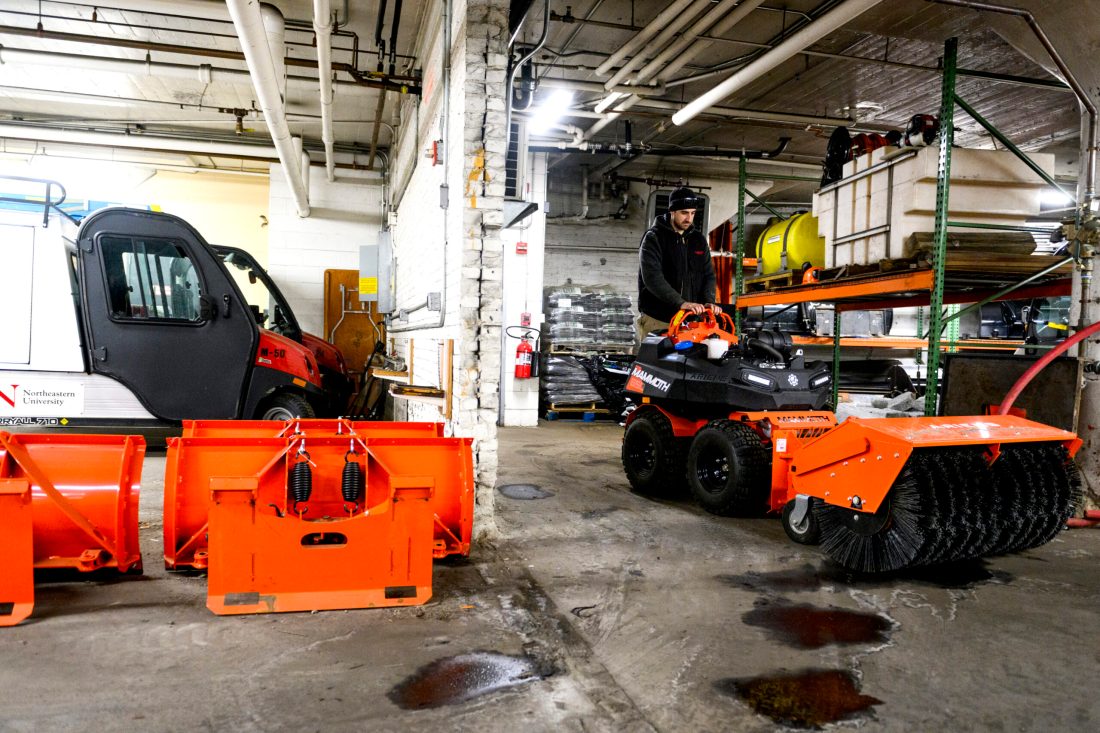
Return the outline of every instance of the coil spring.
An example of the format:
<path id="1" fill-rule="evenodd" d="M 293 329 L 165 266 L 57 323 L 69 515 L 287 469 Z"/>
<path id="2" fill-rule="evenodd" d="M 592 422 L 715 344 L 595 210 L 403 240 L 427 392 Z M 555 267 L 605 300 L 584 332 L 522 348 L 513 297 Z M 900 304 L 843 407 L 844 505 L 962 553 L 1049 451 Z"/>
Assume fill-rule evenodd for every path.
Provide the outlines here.
<path id="1" fill-rule="evenodd" d="M 364 487 L 364 476 L 361 465 L 357 461 L 348 459 L 352 456 L 358 455 L 353 451 L 349 451 L 345 456 L 345 465 L 343 469 L 341 489 L 344 501 L 352 503 L 357 503 Z"/>
<path id="2" fill-rule="evenodd" d="M 306 459 L 296 462 L 292 467 L 289 480 L 289 492 L 292 499 L 295 503 L 299 503 L 308 501 L 312 492 L 312 473 L 309 461 L 308 453 L 298 455 L 304 455 Z"/>

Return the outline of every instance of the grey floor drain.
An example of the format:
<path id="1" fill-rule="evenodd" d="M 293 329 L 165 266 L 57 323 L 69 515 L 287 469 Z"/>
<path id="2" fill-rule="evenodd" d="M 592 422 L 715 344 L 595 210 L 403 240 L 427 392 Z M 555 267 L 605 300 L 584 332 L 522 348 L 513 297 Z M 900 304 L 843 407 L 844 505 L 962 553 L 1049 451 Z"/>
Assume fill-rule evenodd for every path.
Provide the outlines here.
<path id="1" fill-rule="evenodd" d="M 500 486 L 498 489 L 502 494 L 510 498 L 520 500 L 526 500 L 543 499 L 554 495 L 553 494 L 540 488 L 539 486 L 531 484 L 510 484 Z"/>

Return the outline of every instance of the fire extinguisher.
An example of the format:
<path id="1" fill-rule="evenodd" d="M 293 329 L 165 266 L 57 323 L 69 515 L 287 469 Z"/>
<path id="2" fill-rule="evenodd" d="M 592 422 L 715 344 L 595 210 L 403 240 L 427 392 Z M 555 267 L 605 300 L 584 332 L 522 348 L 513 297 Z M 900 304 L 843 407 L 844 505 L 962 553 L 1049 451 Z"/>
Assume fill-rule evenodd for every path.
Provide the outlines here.
<path id="1" fill-rule="evenodd" d="M 537 377 L 539 372 L 538 351 L 538 345 L 539 333 L 537 329 L 523 326 L 513 326 L 506 329 L 507 336 L 520 340 L 515 353 L 514 375 L 515 379 L 527 379 Z M 517 330 L 521 332 L 518 336 L 513 330 Z"/>
<path id="2" fill-rule="evenodd" d="M 516 353 L 514 376 L 518 379 L 526 379 L 531 377 L 531 370 L 533 358 L 533 348 L 528 336 L 526 335 L 520 338 Z"/>

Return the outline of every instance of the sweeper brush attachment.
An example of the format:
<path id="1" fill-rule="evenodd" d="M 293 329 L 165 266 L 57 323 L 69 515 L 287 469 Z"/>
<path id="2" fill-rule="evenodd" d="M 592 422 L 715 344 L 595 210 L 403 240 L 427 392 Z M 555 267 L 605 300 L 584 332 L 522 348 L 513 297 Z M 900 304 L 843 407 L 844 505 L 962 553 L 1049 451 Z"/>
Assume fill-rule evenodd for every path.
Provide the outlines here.
<path id="1" fill-rule="evenodd" d="M 139 574 L 142 568 L 138 537 L 138 503 L 141 468 L 146 447 L 143 438 L 130 436 L 12 434 L 0 431 L 0 626 L 13 626 L 29 616 L 34 604 L 34 569 L 66 569 L 87 572 L 108 568 Z"/>
<path id="2" fill-rule="evenodd" d="M 1026 550 L 1049 542 L 1071 516 L 1081 497 L 1080 475 L 1071 457 L 1081 443 L 1073 434 L 1016 417 L 1000 416 L 983 418 L 942 418 L 852 419 L 791 455 L 791 481 L 794 492 L 818 498 L 814 514 L 820 526 L 822 549 L 842 566 L 861 572 L 880 572 Z"/>

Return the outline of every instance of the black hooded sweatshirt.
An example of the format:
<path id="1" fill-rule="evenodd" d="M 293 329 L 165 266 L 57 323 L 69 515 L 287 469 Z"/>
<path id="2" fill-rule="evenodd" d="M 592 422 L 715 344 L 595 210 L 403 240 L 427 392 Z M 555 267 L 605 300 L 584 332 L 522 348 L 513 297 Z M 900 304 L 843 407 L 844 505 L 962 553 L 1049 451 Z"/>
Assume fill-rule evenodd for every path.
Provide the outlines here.
<path id="1" fill-rule="evenodd" d="M 707 239 L 693 226 L 680 235 L 671 227 L 669 215 L 666 213 L 656 217 L 652 226 L 643 235 L 640 246 L 639 293 L 638 307 L 641 313 L 667 323 L 679 311 L 682 302 L 710 303 L 715 301 L 716 280 Z"/>

